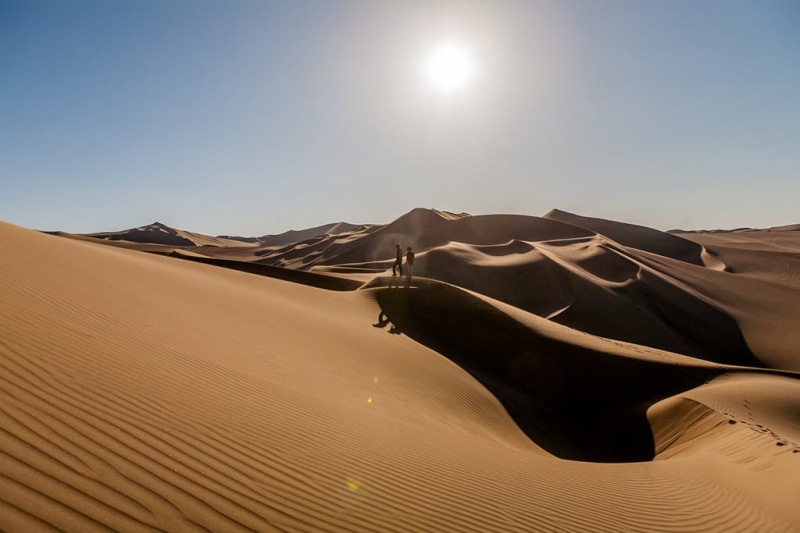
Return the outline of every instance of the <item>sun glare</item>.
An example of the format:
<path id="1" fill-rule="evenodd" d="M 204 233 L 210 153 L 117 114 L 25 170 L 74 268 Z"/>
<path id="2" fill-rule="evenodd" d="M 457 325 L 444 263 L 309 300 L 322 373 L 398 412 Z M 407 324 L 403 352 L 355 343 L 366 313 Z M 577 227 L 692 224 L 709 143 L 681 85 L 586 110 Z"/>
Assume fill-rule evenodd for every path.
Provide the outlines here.
<path id="1" fill-rule="evenodd" d="M 426 70 L 431 83 L 438 89 L 447 93 L 462 89 L 467 86 L 474 73 L 472 58 L 465 48 L 452 43 L 440 44 L 432 50 L 426 65 Z"/>

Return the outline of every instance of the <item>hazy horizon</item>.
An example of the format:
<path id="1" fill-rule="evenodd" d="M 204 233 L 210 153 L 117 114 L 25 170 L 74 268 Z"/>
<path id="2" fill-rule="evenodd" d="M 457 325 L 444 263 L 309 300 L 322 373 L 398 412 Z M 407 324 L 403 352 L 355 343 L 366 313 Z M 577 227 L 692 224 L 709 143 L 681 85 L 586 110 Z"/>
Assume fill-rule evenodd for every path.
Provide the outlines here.
<path id="1" fill-rule="evenodd" d="M 385 224 L 418 206 L 474 214 L 506 213 L 541 216 L 552 208 L 666 230 L 780 226 L 800 222 L 796 205 L 800 192 L 800 6 L 793 1 L 560 1 L 524 2 L 427 1 L 377 2 L 355 1 L 238 2 L 186 1 L 8 1 L 0 7 L 0 220 L 35 229 L 87 233 L 137 227 L 157 220 L 173 227 L 206 234 L 253 236 L 315 227 L 330 223 Z M 469 68 L 462 80 L 431 78 L 432 56 L 445 45 L 464 55 Z"/>

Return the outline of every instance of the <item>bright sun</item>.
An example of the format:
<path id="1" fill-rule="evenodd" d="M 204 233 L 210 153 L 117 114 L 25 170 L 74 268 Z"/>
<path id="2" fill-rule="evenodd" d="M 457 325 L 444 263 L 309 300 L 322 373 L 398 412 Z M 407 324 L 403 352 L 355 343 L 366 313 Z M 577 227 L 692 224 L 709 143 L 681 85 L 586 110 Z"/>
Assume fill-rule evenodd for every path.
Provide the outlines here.
<path id="1" fill-rule="evenodd" d="M 472 59 L 468 51 L 463 47 L 450 43 L 437 45 L 431 52 L 426 65 L 426 70 L 430 80 L 436 88 L 446 93 L 465 88 L 473 76 L 474 70 Z"/>

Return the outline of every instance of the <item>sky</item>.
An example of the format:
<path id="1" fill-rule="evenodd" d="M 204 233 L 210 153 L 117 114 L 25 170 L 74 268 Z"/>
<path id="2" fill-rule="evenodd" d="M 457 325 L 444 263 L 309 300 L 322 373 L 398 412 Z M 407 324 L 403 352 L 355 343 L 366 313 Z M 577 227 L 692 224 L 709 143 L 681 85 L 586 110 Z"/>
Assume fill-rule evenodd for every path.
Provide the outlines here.
<path id="1" fill-rule="evenodd" d="M 800 222 L 800 2 L 763 0 L 559 0 L 555 1 L 367 0 L 0 0 L 0 220 L 34 229 L 77 233 L 120 230 L 159 221 L 177 228 L 214 235 L 265 235 L 341 221 L 359 224 L 386 224 L 416 207 L 480 214 L 543 215 L 552 208 L 666 230 L 780 226 Z M 433 83 L 430 68 L 432 53 L 448 45 L 468 59 L 469 75 L 455 88 Z"/>

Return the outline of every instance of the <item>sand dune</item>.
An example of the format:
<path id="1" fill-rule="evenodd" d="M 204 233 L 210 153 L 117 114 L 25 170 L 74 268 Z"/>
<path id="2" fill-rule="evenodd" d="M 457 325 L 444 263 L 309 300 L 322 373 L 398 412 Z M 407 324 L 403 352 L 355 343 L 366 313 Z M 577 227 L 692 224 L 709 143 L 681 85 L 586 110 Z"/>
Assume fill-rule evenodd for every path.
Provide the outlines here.
<path id="1" fill-rule="evenodd" d="M 545 218 L 559 221 L 588 229 L 613 240 L 624 246 L 638 249 L 681 260 L 696 265 L 704 265 L 702 258 L 702 247 L 696 243 L 672 234 L 645 227 L 600 219 L 580 216 L 555 209 L 545 215 Z"/>
<path id="2" fill-rule="evenodd" d="M 0 529 L 7 531 L 800 531 L 800 359 L 795 321 L 800 308 L 800 233 L 792 230 L 674 234 L 555 211 L 542 218 L 505 215 L 474 216 L 419 209 L 387 225 L 322 227 L 332 233 L 298 232 L 298 243 L 205 236 L 163 226 L 96 236 L 48 235 L 0 223 L 0 346 L 2 410 Z M 390 277 L 395 242 L 418 251 L 417 275 L 410 281 Z"/>
<path id="3" fill-rule="evenodd" d="M 176 230 L 159 222 L 155 222 L 147 226 L 114 232 L 108 232 L 88 234 L 87 236 L 100 239 L 150 244 L 159 244 L 171 246 L 189 246 L 240 247 L 248 244 L 245 240 L 226 237 L 212 237 L 182 230 Z"/>

